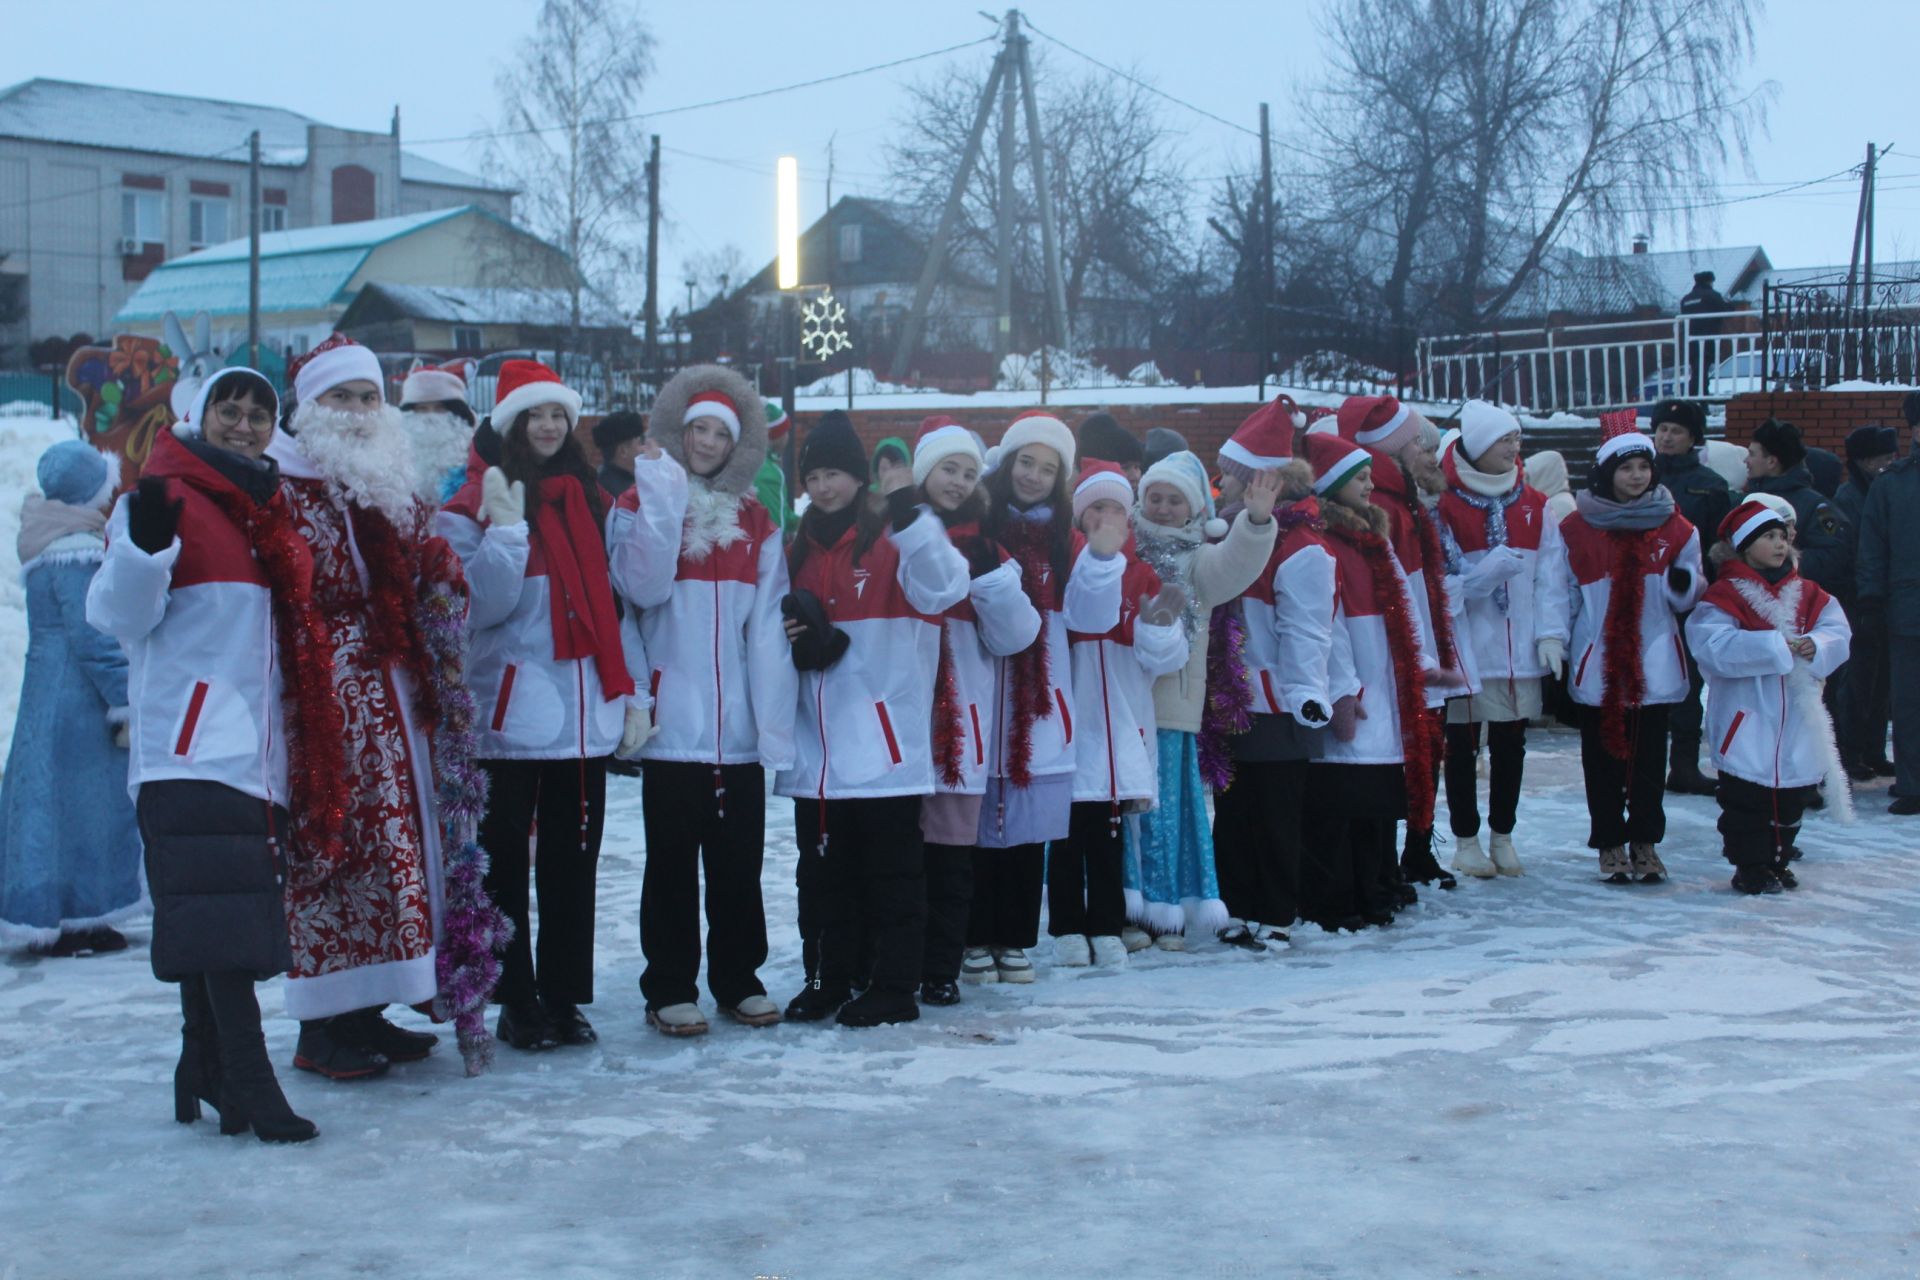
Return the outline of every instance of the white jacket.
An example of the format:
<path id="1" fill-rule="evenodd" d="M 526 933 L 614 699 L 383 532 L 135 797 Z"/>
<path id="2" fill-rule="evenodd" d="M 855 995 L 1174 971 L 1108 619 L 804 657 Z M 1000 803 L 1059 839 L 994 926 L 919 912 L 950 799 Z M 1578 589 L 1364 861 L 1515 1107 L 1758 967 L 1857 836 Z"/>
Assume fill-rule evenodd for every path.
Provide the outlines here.
<path id="1" fill-rule="evenodd" d="M 1132 560 L 1123 575 L 1121 620 L 1101 636 L 1070 632 L 1071 667 L 1078 714 L 1076 769 L 1072 795 L 1074 801 L 1158 801 L 1158 754 L 1154 684 L 1158 678 L 1183 669 L 1188 661 L 1189 644 L 1179 620 L 1162 626 L 1139 620 L 1139 597 L 1157 593 L 1162 585 L 1156 572 L 1143 561 Z"/>
<path id="2" fill-rule="evenodd" d="M 1290 523 L 1276 544 L 1267 567 L 1242 598 L 1241 606 L 1247 633 L 1244 660 L 1253 696 L 1252 711 L 1257 714 L 1288 714 L 1305 727 L 1324 727 L 1300 716 L 1305 703 L 1314 702 L 1329 716 L 1336 698 L 1359 693 L 1360 683 L 1353 667 L 1352 645 L 1345 628 L 1334 627 L 1337 610 L 1337 572 L 1334 558 L 1317 526 L 1319 511 L 1317 501 L 1309 496 L 1275 512 L 1275 519 Z"/>
<path id="3" fill-rule="evenodd" d="M 880 535 L 856 566 L 852 555 L 859 530 L 851 529 L 831 548 L 812 547 L 793 584 L 818 596 L 832 624 L 847 634 L 851 643 L 828 670 L 799 673 L 794 764 L 777 775 L 776 792 L 782 796 L 839 799 L 931 794 L 935 790 L 930 731 L 942 614 L 967 596 L 969 585 L 967 561 L 950 543 L 938 519 L 924 509 L 905 530 Z"/>
<path id="4" fill-rule="evenodd" d="M 981 795 L 986 787 L 988 751 L 994 729 L 996 660 L 1025 650 L 1039 633 L 1041 618 L 1024 591 L 1019 563 L 1005 557 L 998 568 L 971 580 L 967 597 L 949 609 L 942 622 L 955 671 L 961 782 L 953 787 L 936 775 L 936 792 Z M 948 529 L 948 537 L 955 545 L 964 545 L 969 538 L 978 536 L 978 525 L 971 522 Z"/>
<path id="5" fill-rule="evenodd" d="M 1693 525 L 1676 512 L 1646 540 L 1647 554 L 1639 637 L 1645 693 L 1642 705 L 1680 702 L 1686 697 L 1691 676 L 1679 631 L 1679 617 L 1693 607 L 1706 588 L 1699 537 Z M 1569 583 L 1570 637 L 1568 666 L 1570 694 L 1582 705 L 1597 706 L 1604 704 L 1605 624 L 1619 544 L 1605 532 L 1594 528 L 1577 512 L 1559 526 Z M 1677 564 L 1690 574 L 1686 591 L 1674 592 L 1668 583 L 1668 570 Z"/>
<path id="6" fill-rule="evenodd" d="M 1456 582 L 1464 607 L 1464 625 L 1456 628 L 1456 641 L 1477 687 L 1545 677 L 1550 673 L 1538 655 L 1538 641 L 1548 638 L 1559 640 L 1564 650 L 1569 640 L 1567 563 L 1557 522 L 1549 515 L 1545 496 L 1524 484 L 1522 493 L 1505 508 L 1507 547 L 1521 556 L 1519 572 L 1502 580 L 1490 574 L 1486 512 L 1453 489 L 1441 497 L 1436 512 L 1445 537 L 1458 549 L 1464 567 Z M 1508 605 L 1503 612 L 1496 598 L 1504 585 Z"/>
<path id="7" fill-rule="evenodd" d="M 1744 563 L 1728 562 L 1685 625 L 1693 658 L 1711 681 L 1707 710 L 1708 738 L 1717 770 L 1774 789 L 1808 786 L 1829 779 L 1840 770 L 1832 723 L 1821 699 L 1821 682 L 1848 660 L 1851 630 L 1840 604 L 1817 585 L 1794 574 L 1772 587 Z M 1788 636 L 1809 636 L 1816 644 L 1812 661 L 1797 659 L 1788 647 Z"/>
<path id="8" fill-rule="evenodd" d="M 646 653 L 639 685 L 651 699 L 656 732 L 640 753 L 644 759 L 723 764 L 759 763 L 776 772 L 793 764 L 798 680 L 782 625 L 780 602 L 790 589 L 783 543 L 777 526 L 755 497 L 729 494 L 690 481 L 680 465 L 665 455 L 636 461 L 633 486 L 619 499 L 608 519 L 609 568 L 615 588 L 638 612 L 637 627 Z"/>
<path id="9" fill-rule="evenodd" d="M 1329 732 L 1322 760 L 1342 764 L 1402 764 L 1404 755 L 1396 680 L 1386 609 L 1395 602 L 1380 597 L 1374 586 L 1372 569 L 1363 551 L 1335 534 L 1326 539 L 1337 569 L 1338 583 L 1333 628 L 1344 632 L 1351 649 L 1354 676 L 1359 683 L 1358 702 L 1364 717 L 1357 720 L 1354 738 L 1344 743 Z M 1387 557 L 1413 635 L 1415 667 L 1428 675 L 1437 669 L 1430 630 L 1420 627 L 1411 585 L 1399 560 L 1389 549 Z M 1329 514 L 1342 515 L 1345 509 L 1332 509 Z"/>

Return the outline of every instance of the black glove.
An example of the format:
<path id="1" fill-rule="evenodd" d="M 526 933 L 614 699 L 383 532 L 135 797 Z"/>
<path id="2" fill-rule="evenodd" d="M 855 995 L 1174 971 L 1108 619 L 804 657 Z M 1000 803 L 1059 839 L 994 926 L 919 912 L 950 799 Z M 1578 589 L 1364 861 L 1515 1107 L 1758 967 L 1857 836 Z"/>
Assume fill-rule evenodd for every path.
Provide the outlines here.
<path id="1" fill-rule="evenodd" d="M 967 539 L 960 549 L 968 561 L 970 577 L 976 579 L 997 570 L 1002 562 L 996 545 L 983 535 Z"/>
<path id="2" fill-rule="evenodd" d="M 1303 722 L 1311 724 L 1325 724 L 1329 718 L 1328 713 L 1317 702 L 1309 700 L 1301 706 L 1299 717 Z"/>
<path id="3" fill-rule="evenodd" d="M 1691 587 L 1692 575 L 1689 570 L 1677 563 L 1669 567 L 1667 575 L 1667 581 L 1670 589 L 1677 594 L 1685 593 Z"/>
<path id="4" fill-rule="evenodd" d="M 903 486 L 886 495 L 885 508 L 893 531 L 897 533 L 905 530 L 918 516 L 917 494 L 912 486 Z"/>
<path id="5" fill-rule="evenodd" d="M 136 490 L 129 498 L 127 516 L 128 533 L 135 546 L 150 555 L 156 555 L 170 547 L 174 540 L 183 506 L 183 500 L 169 498 L 165 481 L 154 475 L 139 480 Z"/>
<path id="6" fill-rule="evenodd" d="M 819 599 L 810 591 L 798 590 L 782 598 L 781 611 L 784 617 L 800 622 L 805 629 L 791 643 L 792 659 L 797 671 L 824 671 L 838 661 L 850 644 L 850 637 L 843 631 L 832 626 Z"/>

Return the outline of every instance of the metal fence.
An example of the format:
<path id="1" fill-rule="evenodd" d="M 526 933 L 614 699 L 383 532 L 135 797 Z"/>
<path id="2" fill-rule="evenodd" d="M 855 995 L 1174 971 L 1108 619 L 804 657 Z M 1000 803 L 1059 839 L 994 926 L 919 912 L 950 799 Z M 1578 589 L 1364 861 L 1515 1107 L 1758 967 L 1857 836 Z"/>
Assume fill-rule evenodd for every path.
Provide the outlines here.
<path id="1" fill-rule="evenodd" d="M 1828 279 L 1767 286 L 1763 292 L 1764 367 L 1820 387 L 1852 381 L 1910 385 L 1920 380 L 1920 279 L 1906 278 L 1860 282 L 1837 276 Z"/>

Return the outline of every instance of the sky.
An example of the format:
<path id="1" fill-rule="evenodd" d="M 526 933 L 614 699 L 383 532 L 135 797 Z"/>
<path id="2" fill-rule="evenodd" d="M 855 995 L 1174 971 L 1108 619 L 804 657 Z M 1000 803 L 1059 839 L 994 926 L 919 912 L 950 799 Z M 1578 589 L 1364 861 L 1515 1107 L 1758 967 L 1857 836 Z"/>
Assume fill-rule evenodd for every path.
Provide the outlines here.
<path id="1" fill-rule="evenodd" d="M 670 109 L 847 72 L 992 36 L 995 24 L 976 5 L 945 0 L 840 0 L 830 5 L 734 0 L 727 4 L 641 3 L 657 42 L 654 72 L 641 100 L 663 145 L 662 309 L 684 298 L 688 265 L 734 245 L 755 270 L 774 252 L 774 158 L 795 154 L 803 174 L 803 223 L 824 211 L 830 146 L 836 194 L 886 194 L 884 144 L 906 106 L 905 85 L 957 60 L 986 65 L 990 46 L 733 105 L 681 112 Z M 83 8 L 13 5 L 0 53 L 0 85 L 41 76 L 278 105 L 333 124 L 384 131 L 397 104 L 409 148 L 478 172 L 479 143 L 459 140 L 498 123 L 495 76 L 534 29 L 535 0 L 464 0 L 460 3 L 335 0 L 321 9 L 262 6 L 255 0 L 195 0 L 192 35 L 165 36 L 177 11 L 164 6 L 93 0 Z M 1761 18 L 1755 64 L 1729 74 L 1777 86 L 1749 170 L 1736 163 L 1723 174 L 1725 198 L 1759 196 L 1777 185 L 1821 178 L 1858 163 L 1869 140 L 1898 149 L 1884 162 L 1878 206 L 1877 257 L 1920 256 L 1920 129 L 1913 103 L 1910 57 L 1920 18 L 1912 0 L 1773 0 Z M 1323 77 L 1315 4 L 1297 0 L 1160 0 L 1029 0 L 1022 10 L 1037 29 L 1221 118 L 1256 128 L 1258 102 L 1271 102 L 1277 134 L 1292 128 L 1298 93 Z M 1779 267 L 1844 263 L 1850 254 L 1858 180 L 1845 178 L 1786 194 L 1729 202 L 1694 227 L 1692 247 L 1759 243 Z M 1211 178 L 1252 167 L 1254 137 L 1170 102 L 1162 102 L 1203 208 Z M 1057 67 L 1080 74 L 1091 69 L 1072 54 L 1038 42 Z M 149 30 L 143 39 L 80 39 L 85 30 Z M 1655 248 L 1682 248 L 1679 231 L 1656 233 Z M 1676 198 L 1693 196 L 1695 182 L 1678 176 Z M 1635 228 L 1621 228 L 1616 248 L 1624 252 Z"/>

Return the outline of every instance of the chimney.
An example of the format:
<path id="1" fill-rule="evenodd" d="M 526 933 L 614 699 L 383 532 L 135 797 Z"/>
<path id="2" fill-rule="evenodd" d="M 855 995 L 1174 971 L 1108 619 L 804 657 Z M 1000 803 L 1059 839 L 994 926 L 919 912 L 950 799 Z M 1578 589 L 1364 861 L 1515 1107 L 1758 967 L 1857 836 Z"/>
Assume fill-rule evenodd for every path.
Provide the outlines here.
<path id="1" fill-rule="evenodd" d="M 397 103 L 394 107 L 391 121 L 390 132 L 391 137 L 397 142 L 401 135 L 400 108 Z"/>
<path id="2" fill-rule="evenodd" d="M 1632 253 L 1638 255 L 1646 254 L 1649 250 L 1650 238 L 1649 233 L 1636 233 L 1632 242 Z"/>

